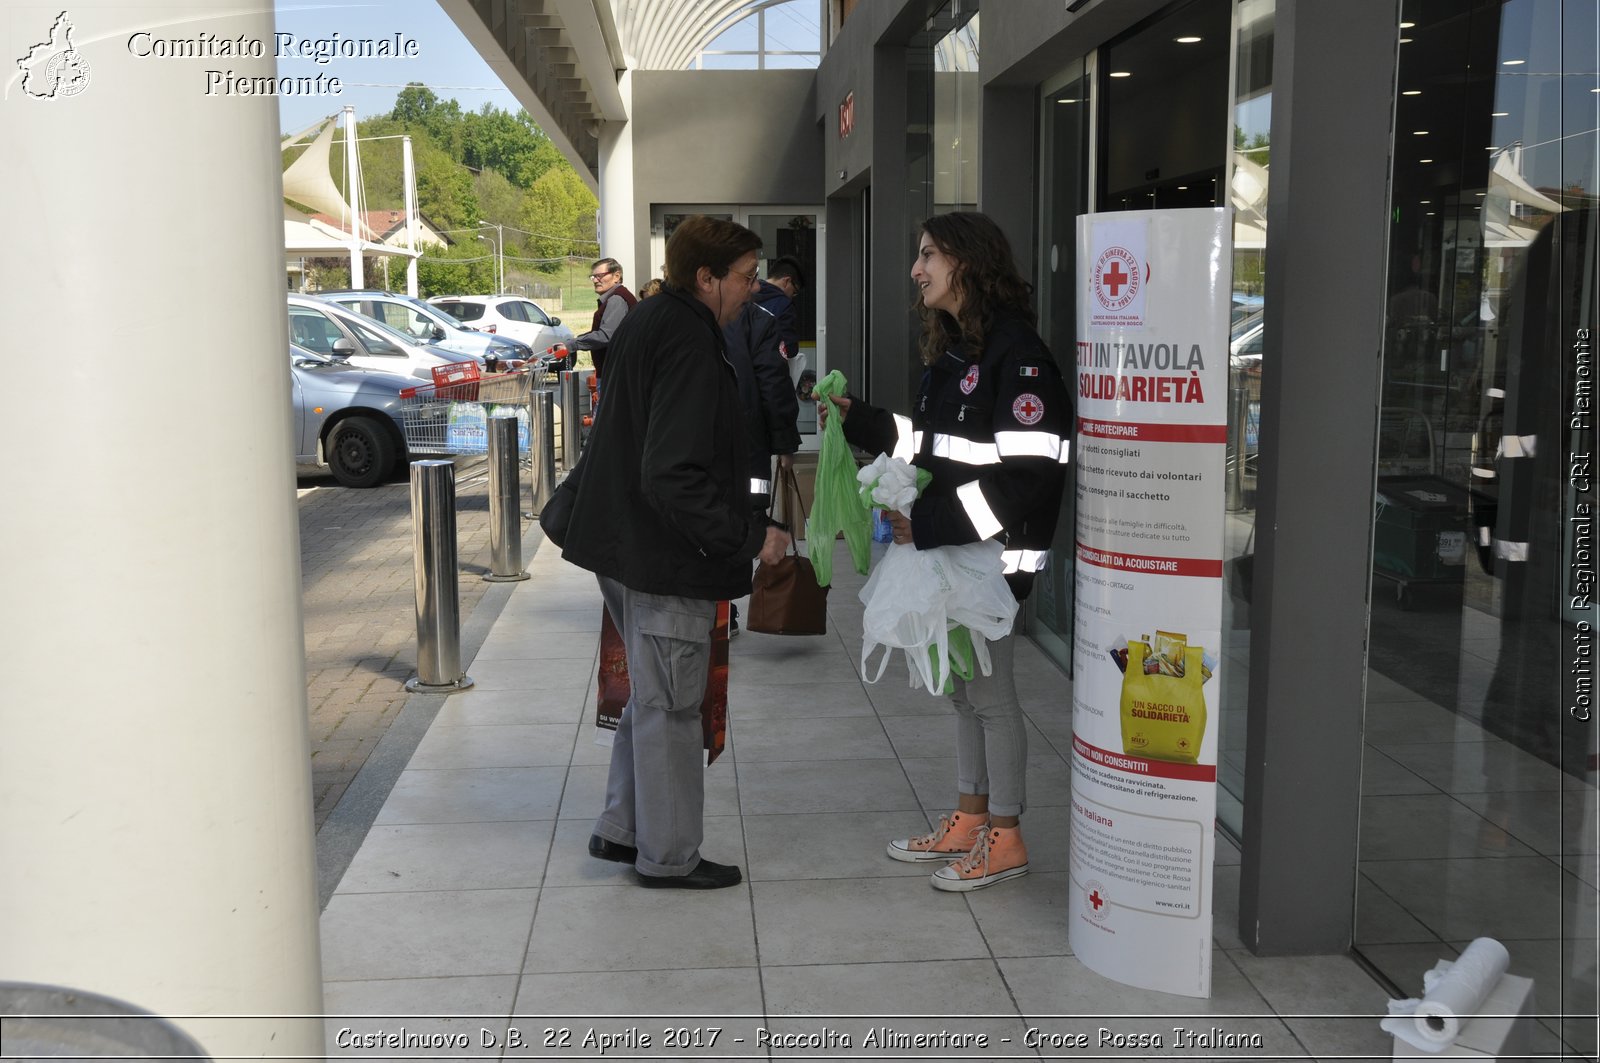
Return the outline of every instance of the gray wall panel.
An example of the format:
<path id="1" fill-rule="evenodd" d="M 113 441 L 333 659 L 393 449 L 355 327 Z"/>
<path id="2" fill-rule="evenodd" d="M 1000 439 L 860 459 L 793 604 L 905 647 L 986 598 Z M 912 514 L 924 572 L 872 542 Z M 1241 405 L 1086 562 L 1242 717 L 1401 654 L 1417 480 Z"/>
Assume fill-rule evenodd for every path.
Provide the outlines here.
<path id="1" fill-rule="evenodd" d="M 1259 954 L 1313 954 L 1345 951 L 1351 943 L 1355 887 L 1380 349 L 1382 338 L 1389 148 L 1399 13 L 1394 1 L 1334 5 L 1320 0 L 1279 0 L 1276 14 L 1265 342 L 1272 355 L 1264 371 L 1250 674 L 1244 842 L 1239 926 L 1244 941 Z M 1381 76 L 1351 78 L 1353 70 L 1383 72 Z"/>

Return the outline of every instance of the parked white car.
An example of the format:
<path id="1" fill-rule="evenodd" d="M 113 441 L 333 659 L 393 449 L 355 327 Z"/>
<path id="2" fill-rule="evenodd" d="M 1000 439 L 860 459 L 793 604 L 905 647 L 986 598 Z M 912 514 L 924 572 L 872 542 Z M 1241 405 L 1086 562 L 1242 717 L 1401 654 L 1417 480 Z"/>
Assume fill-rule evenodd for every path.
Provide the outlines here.
<path id="1" fill-rule="evenodd" d="M 348 309 L 315 297 L 290 293 L 286 299 L 291 342 L 317 354 L 345 360 L 358 367 L 398 373 L 431 382 L 434 367 L 467 360 L 479 360 L 466 355 L 437 348 Z"/>
<path id="2" fill-rule="evenodd" d="M 439 307 L 406 295 L 375 290 L 323 291 L 319 297 L 378 321 L 433 346 L 486 361 L 491 358 L 514 367 L 535 360 L 535 352 L 527 345 L 512 338 L 470 329 Z"/>
<path id="3" fill-rule="evenodd" d="M 561 324 L 561 320 L 550 316 L 534 302 L 520 296 L 496 296 L 460 295 L 434 297 L 429 301 L 454 317 L 466 327 L 508 337 L 526 344 L 537 354 L 558 343 L 572 350 L 575 333 L 569 328 Z"/>

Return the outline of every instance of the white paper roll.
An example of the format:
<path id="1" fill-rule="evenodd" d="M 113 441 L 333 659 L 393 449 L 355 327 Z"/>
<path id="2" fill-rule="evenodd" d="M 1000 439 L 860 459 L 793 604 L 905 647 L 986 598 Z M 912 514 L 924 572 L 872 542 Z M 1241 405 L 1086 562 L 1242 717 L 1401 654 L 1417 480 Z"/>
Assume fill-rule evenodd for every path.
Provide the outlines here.
<path id="1" fill-rule="evenodd" d="M 1459 1035 L 1462 1021 L 1476 1015 L 1509 968 L 1509 955 L 1505 947 L 1493 938 L 1478 938 L 1452 963 L 1441 962 L 1436 968 L 1424 973 L 1424 998 L 1389 1002 L 1390 1017 L 1380 1022 L 1382 1028 L 1423 1051 L 1439 1052 L 1452 1045 Z"/>

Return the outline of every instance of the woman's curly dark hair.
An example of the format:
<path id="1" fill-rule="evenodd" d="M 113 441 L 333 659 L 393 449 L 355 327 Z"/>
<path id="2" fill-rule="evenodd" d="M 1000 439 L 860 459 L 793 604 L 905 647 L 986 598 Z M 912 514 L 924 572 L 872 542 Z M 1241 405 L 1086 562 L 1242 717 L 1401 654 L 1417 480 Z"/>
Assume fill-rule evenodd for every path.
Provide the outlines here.
<path id="1" fill-rule="evenodd" d="M 953 212 L 928 218 L 920 227 L 954 263 L 953 283 L 962 300 L 958 316 L 918 304 L 923 324 L 920 348 L 923 363 L 931 365 L 959 341 L 981 359 L 985 340 L 998 313 L 1006 311 L 1033 324 L 1036 318 L 1030 302 L 1032 288 L 1016 270 L 1009 243 L 997 224 L 985 214 L 974 212 Z"/>

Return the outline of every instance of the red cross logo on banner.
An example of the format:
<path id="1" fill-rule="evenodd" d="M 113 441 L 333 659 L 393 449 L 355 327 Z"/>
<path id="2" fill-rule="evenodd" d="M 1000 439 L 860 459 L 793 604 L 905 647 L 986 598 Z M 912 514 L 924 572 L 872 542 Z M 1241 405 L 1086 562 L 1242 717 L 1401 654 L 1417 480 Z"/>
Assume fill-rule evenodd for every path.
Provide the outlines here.
<path id="1" fill-rule="evenodd" d="M 1090 892 L 1088 898 L 1090 903 L 1095 910 L 1100 909 L 1105 902 L 1097 890 Z"/>
<path id="2" fill-rule="evenodd" d="M 1109 287 L 1113 299 L 1120 294 L 1120 288 L 1129 281 L 1129 275 L 1122 270 L 1119 262 L 1113 261 L 1110 267 L 1103 275 L 1103 282 Z"/>
<path id="3" fill-rule="evenodd" d="M 1045 410 L 1042 400 L 1037 396 L 1031 393 L 1023 393 L 1017 397 L 1012 406 L 1013 415 L 1019 423 L 1026 425 L 1033 425 L 1038 423 L 1043 417 Z"/>
<path id="4" fill-rule="evenodd" d="M 1109 897 L 1103 884 L 1093 879 L 1081 883 L 1088 909 L 1085 914 L 1097 922 L 1103 922 L 1110 914 Z"/>

